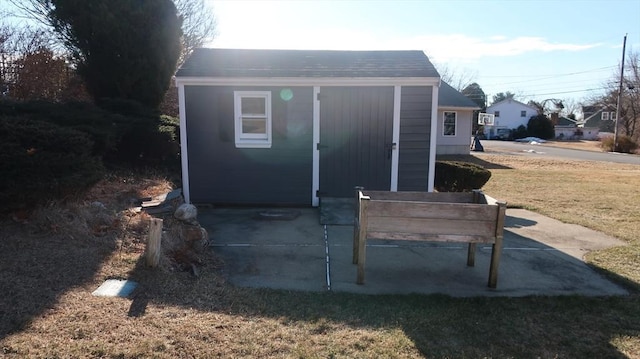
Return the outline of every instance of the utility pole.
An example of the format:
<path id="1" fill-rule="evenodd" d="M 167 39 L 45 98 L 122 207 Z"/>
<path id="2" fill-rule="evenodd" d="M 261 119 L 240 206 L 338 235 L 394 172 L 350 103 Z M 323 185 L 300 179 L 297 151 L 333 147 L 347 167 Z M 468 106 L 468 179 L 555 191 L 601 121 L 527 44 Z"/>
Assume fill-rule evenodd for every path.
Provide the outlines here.
<path id="1" fill-rule="evenodd" d="M 616 152 L 618 147 L 618 122 L 620 118 L 620 108 L 621 96 L 623 88 L 624 74 L 624 70 L 625 54 L 626 46 L 627 34 L 625 34 L 623 42 L 622 58 L 621 67 L 620 77 L 619 90 L 617 96 L 616 116 L 614 132 L 614 146 L 613 151 Z"/>

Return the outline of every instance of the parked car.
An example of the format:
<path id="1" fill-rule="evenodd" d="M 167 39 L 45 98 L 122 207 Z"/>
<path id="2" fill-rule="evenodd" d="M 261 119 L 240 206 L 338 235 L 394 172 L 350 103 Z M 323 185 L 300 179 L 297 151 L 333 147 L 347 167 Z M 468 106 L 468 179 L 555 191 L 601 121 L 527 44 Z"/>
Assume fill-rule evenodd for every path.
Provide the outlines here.
<path id="1" fill-rule="evenodd" d="M 496 134 L 494 138 L 500 140 L 512 140 L 511 134 L 511 130 L 509 129 L 497 129 Z"/>

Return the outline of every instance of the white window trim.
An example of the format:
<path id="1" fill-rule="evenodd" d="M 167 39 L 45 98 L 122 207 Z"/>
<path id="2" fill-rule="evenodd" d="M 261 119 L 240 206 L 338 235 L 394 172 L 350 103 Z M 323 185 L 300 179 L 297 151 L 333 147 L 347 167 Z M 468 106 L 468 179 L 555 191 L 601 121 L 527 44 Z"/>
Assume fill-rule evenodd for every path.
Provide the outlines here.
<path id="1" fill-rule="evenodd" d="M 457 119 L 458 119 L 457 115 L 457 111 L 443 111 L 443 131 L 442 133 L 443 137 L 456 137 L 457 135 Z M 453 113 L 455 117 L 454 118 L 454 133 L 453 135 L 449 135 L 445 134 L 446 124 L 445 125 L 446 118 L 446 114 L 448 113 Z"/>
<path id="2" fill-rule="evenodd" d="M 602 112 L 602 120 L 604 121 L 608 121 L 609 119 L 609 112 Z"/>
<path id="3" fill-rule="evenodd" d="M 616 114 L 618 114 L 614 111 L 613 111 L 611 112 L 610 113 L 610 118 L 609 116 L 610 121 L 616 121 L 616 116 L 617 118 Z"/>
<path id="4" fill-rule="evenodd" d="M 235 146 L 238 148 L 271 148 L 272 144 L 272 128 L 271 93 L 270 91 L 234 91 L 234 109 L 235 141 Z M 265 99 L 266 132 L 266 136 L 261 134 L 243 134 L 242 129 L 242 120 L 243 118 L 241 104 L 241 99 L 244 97 L 256 97 Z M 264 116 L 258 116 L 257 118 L 264 118 Z M 246 118 L 252 116 L 243 116 Z"/>

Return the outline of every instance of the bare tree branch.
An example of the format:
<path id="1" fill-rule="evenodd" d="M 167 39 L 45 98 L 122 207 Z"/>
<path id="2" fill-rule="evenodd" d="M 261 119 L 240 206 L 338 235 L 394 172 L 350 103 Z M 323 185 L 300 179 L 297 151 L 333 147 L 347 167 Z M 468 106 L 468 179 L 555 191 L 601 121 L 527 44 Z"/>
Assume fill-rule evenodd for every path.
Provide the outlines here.
<path id="1" fill-rule="evenodd" d="M 182 20 L 182 51 L 178 61 L 178 65 L 182 64 L 195 48 L 200 47 L 209 42 L 216 36 L 216 19 L 210 7 L 202 0 L 173 0 L 176 6 L 178 13 Z"/>
<path id="2" fill-rule="evenodd" d="M 445 82 L 457 90 L 461 91 L 468 86 L 473 83 L 474 83 L 477 76 L 477 72 L 466 69 L 458 70 L 460 69 L 451 69 L 448 65 L 444 64 L 437 64 L 436 67 L 441 77 L 441 80 Z"/>

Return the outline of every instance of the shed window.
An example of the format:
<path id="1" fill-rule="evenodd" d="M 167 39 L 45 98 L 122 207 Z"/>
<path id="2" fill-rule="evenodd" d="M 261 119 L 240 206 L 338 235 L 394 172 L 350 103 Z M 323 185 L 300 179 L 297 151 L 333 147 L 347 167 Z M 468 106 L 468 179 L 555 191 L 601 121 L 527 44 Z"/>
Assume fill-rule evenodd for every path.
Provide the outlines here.
<path id="1" fill-rule="evenodd" d="M 494 114 L 495 117 L 500 117 L 500 111 L 495 111 Z"/>
<path id="2" fill-rule="evenodd" d="M 522 117 L 526 117 L 526 110 L 525 110 L 521 111 L 520 117 L 521 116 Z"/>
<path id="3" fill-rule="evenodd" d="M 604 121 L 608 121 L 609 119 L 609 113 L 607 112 L 602 112 L 602 120 Z"/>
<path id="4" fill-rule="evenodd" d="M 252 148 L 271 148 L 272 138 L 271 99 L 271 92 L 267 91 L 234 91 L 235 131 L 235 141 L 236 147 L 243 148 L 247 147 Z"/>
<path id="5" fill-rule="evenodd" d="M 443 135 L 446 136 L 455 136 L 456 134 L 457 116 L 456 112 L 444 112 L 443 123 Z"/>

